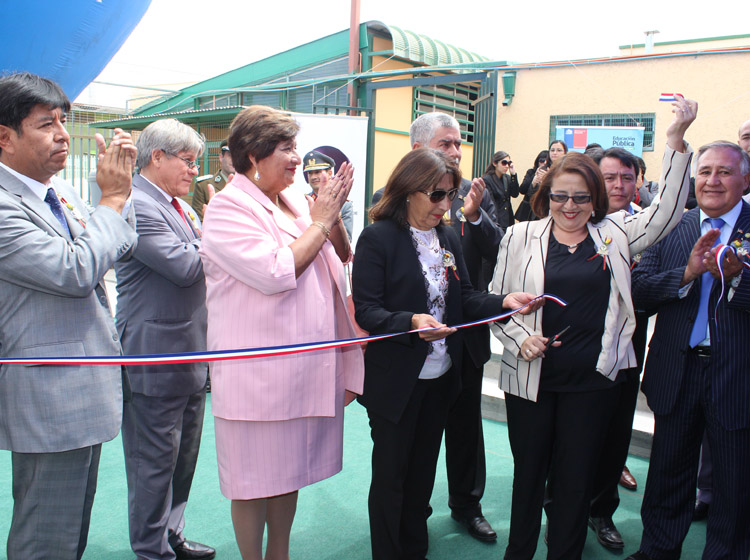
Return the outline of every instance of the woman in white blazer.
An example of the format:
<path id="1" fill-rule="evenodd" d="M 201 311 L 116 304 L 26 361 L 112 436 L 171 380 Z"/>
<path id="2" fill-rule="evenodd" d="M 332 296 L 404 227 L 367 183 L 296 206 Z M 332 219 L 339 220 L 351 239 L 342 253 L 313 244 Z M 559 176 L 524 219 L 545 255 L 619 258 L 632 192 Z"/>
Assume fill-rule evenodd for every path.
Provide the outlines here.
<path id="1" fill-rule="evenodd" d="M 493 325 L 492 329 L 504 347 L 499 385 L 505 392 L 509 437 L 515 465 L 509 540 L 505 560 L 533 558 L 540 529 L 545 480 L 553 470 L 555 481 L 547 514 L 549 558 L 580 558 L 585 541 L 591 489 L 603 437 L 620 390 L 618 372 L 636 365 L 631 339 L 635 324 L 630 284 L 630 258 L 664 237 L 680 220 L 688 190 L 691 152 L 683 140 L 684 133 L 695 117 L 697 103 L 680 98 L 674 104 L 675 119 L 667 130 L 668 143 L 663 162 L 661 198 L 649 208 L 632 216 L 619 213 L 607 215 L 608 201 L 603 178 L 594 160 L 573 151 L 551 167 L 531 204 L 540 220 L 511 226 L 503 238 L 491 290 L 495 293 L 515 292 L 554 293 L 568 302 L 567 308 L 550 303 L 533 314 L 513 317 L 507 323 Z"/>

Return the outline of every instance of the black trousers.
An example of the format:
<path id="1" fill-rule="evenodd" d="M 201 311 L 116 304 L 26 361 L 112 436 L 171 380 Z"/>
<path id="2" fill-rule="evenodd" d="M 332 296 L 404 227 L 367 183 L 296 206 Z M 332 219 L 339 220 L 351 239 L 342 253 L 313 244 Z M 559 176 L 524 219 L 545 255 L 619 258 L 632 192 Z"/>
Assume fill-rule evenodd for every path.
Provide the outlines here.
<path id="1" fill-rule="evenodd" d="M 446 466 L 449 491 L 449 507 L 464 516 L 482 515 L 480 501 L 484 492 L 486 480 L 486 465 L 482 423 L 481 406 L 483 367 L 476 367 L 465 351 L 461 370 L 462 390 L 449 410 L 445 430 Z"/>
<path id="2" fill-rule="evenodd" d="M 636 312 L 636 327 L 632 339 L 638 367 L 621 371 L 618 375 L 624 375 L 625 379 L 605 437 L 594 482 L 593 496 L 590 513 L 591 517 L 612 517 L 620 503 L 618 484 L 627 459 L 632 433 L 632 425 L 637 402 L 646 344 L 649 316 L 643 312 Z"/>
<path id="3" fill-rule="evenodd" d="M 452 385 L 450 377 L 456 372 L 450 371 L 440 378 L 433 380 L 418 380 L 399 423 L 394 423 L 368 410 L 373 445 L 372 466 L 372 478 L 368 502 L 373 560 L 424 560 L 428 549 L 426 511 L 433 488 L 441 441 L 449 406 L 454 396 L 451 391 Z"/>
<path id="4" fill-rule="evenodd" d="M 634 368 L 621 371 L 619 375 L 624 375 L 627 379 L 621 384 L 620 395 L 614 406 L 613 413 L 601 446 L 599 461 L 595 477 L 590 512 L 591 517 L 612 517 L 620 502 L 618 487 L 619 482 L 628 454 L 632 431 L 633 418 L 637 402 L 640 379 L 640 369 Z"/>
<path id="5" fill-rule="evenodd" d="M 655 416 L 654 434 L 647 481 L 641 511 L 643 534 L 640 548 L 648 555 L 658 560 L 679 559 L 683 541 L 690 527 L 696 493 L 695 487 L 700 446 L 705 431 L 713 458 L 713 483 L 712 504 L 707 524 L 703 560 L 722 559 L 738 559 L 747 560 L 750 555 L 750 479 L 747 474 L 750 463 L 750 428 L 727 430 L 717 420 L 714 404 L 711 399 L 711 385 L 716 373 L 711 367 L 711 359 L 688 353 L 685 363 L 685 373 L 672 411 L 668 414 Z"/>
<path id="6" fill-rule="evenodd" d="M 609 389 L 580 392 L 539 392 L 537 403 L 505 393 L 509 438 L 514 460 L 514 474 L 509 541 L 505 554 L 507 560 L 529 560 L 534 556 L 539 536 L 546 481 L 549 474 L 554 480 L 549 489 L 551 500 L 547 510 L 549 533 L 548 559 L 580 558 L 585 542 L 593 479 L 600 455 L 601 443 L 620 392 L 620 385 L 615 385 Z"/>

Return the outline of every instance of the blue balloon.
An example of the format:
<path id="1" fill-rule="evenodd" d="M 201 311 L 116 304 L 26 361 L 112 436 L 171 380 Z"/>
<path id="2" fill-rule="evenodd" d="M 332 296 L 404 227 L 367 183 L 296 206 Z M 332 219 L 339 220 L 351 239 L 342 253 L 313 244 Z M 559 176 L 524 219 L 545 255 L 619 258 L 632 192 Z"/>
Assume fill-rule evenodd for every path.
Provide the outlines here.
<path id="1" fill-rule="evenodd" d="M 0 35 L 5 46 L 0 51 L 0 70 L 3 74 L 18 71 L 27 71 L 53 80 L 59 84 L 71 100 L 75 99 L 81 92 L 103 69 L 120 48 L 146 12 L 152 0 L 15 0 L 2 2 L 3 15 L 0 19 Z"/>

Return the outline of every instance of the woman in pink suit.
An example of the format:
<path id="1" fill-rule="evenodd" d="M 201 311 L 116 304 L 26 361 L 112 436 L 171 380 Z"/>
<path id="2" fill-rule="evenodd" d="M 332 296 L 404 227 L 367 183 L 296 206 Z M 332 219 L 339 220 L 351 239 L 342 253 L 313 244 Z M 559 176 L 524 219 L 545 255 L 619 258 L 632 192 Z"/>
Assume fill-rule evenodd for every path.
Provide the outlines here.
<path id="1" fill-rule="evenodd" d="M 212 199 L 206 210 L 201 250 L 207 286 L 208 349 L 261 347 L 354 337 L 354 331 L 346 310 L 343 263 L 351 258 L 348 237 L 339 216 L 352 184 L 352 167 L 346 163 L 313 203 L 290 189 L 300 159 L 294 141 L 300 126 L 287 114 L 262 106 L 252 106 L 239 113 L 230 127 L 229 146 L 237 173 L 232 182 Z M 212 408 L 214 416 L 221 492 L 232 501 L 232 516 L 236 537 L 243 559 L 262 559 L 262 536 L 268 524 L 266 559 L 288 559 L 289 537 L 296 508 L 298 489 L 326 478 L 342 470 L 343 407 L 362 391 L 363 377 L 362 351 L 357 347 L 255 359 L 215 362 L 212 366 Z"/>

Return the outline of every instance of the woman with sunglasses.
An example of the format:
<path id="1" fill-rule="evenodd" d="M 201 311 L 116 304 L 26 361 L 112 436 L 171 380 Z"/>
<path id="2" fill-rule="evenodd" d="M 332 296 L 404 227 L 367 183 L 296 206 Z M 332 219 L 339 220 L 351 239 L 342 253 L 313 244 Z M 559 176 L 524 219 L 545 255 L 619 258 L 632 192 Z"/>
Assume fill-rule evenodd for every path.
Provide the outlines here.
<path id="1" fill-rule="evenodd" d="M 360 403 L 367 408 L 373 441 L 372 480 L 368 499 L 373 560 L 426 557 L 428 545 L 426 514 L 433 485 L 442 434 L 449 406 L 459 390 L 462 353 L 462 331 L 449 326 L 502 313 L 503 308 L 516 308 L 534 300 L 532 294 L 489 295 L 471 288 L 457 233 L 442 220 L 458 190 L 462 175 L 453 160 L 440 151 L 420 147 L 408 153 L 396 167 L 386 185 L 382 199 L 369 212 L 374 223 L 364 229 L 358 240 L 353 269 L 353 297 L 358 325 L 372 334 L 401 333 L 415 329 L 433 329 L 368 343 L 365 353 L 365 381 Z M 464 213 L 473 215 L 482 197 L 481 180 L 476 180 L 465 200 Z M 540 304 L 536 302 L 525 310 L 529 312 Z"/>
<path id="2" fill-rule="evenodd" d="M 617 373 L 637 365 L 631 342 L 635 321 L 630 284 L 630 258 L 663 238 L 680 220 L 689 186 L 689 167 L 692 151 L 683 141 L 684 133 L 695 117 L 697 103 L 680 98 L 674 103 L 675 118 L 668 128 L 659 203 L 631 216 L 620 212 L 608 214 L 608 199 L 602 174 L 591 157 L 572 152 L 552 165 L 531 203 L 540 220 L 511 226 L 502 240 L 491 291 L 498 294 L 516 290 L 556 294 L 568 303 L 567 308 L 550 304 L 530 315 L 490 327 L 504 346 L 499 387 L 505 391 L 509 439 L 515 463 L 509 540 L 505 560 L 530 559 L 536 554 L 546 479 L 555 479 L 549 490 L 551 501 L 547 509 L 549 558 L 580 558 L 585 543 L 592 486 L 603 440 L 625 376 Z"/>
<path id="3" fill-rule="evenodd" d="M 549 150 L 542 150 L 536 157 L 533 168 L 528 169 L 523 180 L 520 185 L 519 192 L 525 196 L 519 206 L 515 214 L 516 221 L 526 221 L 539 219 L 533 213 L 531 209 L 531 198 L 535 194 L 552 163 L 549 158 Z"/>
<path id="4" fill-rule="evenodd" d="M 515 222 L 511 198 L 517 198 L 520 191 L 517 175 L 511 159 L 508 153 L 504 151 L 496 151 L 491 162 L 487 168 L 483 177 L 486 187 L 492 196 L 495 205 L 497 225 L 504 231 Z"/>

